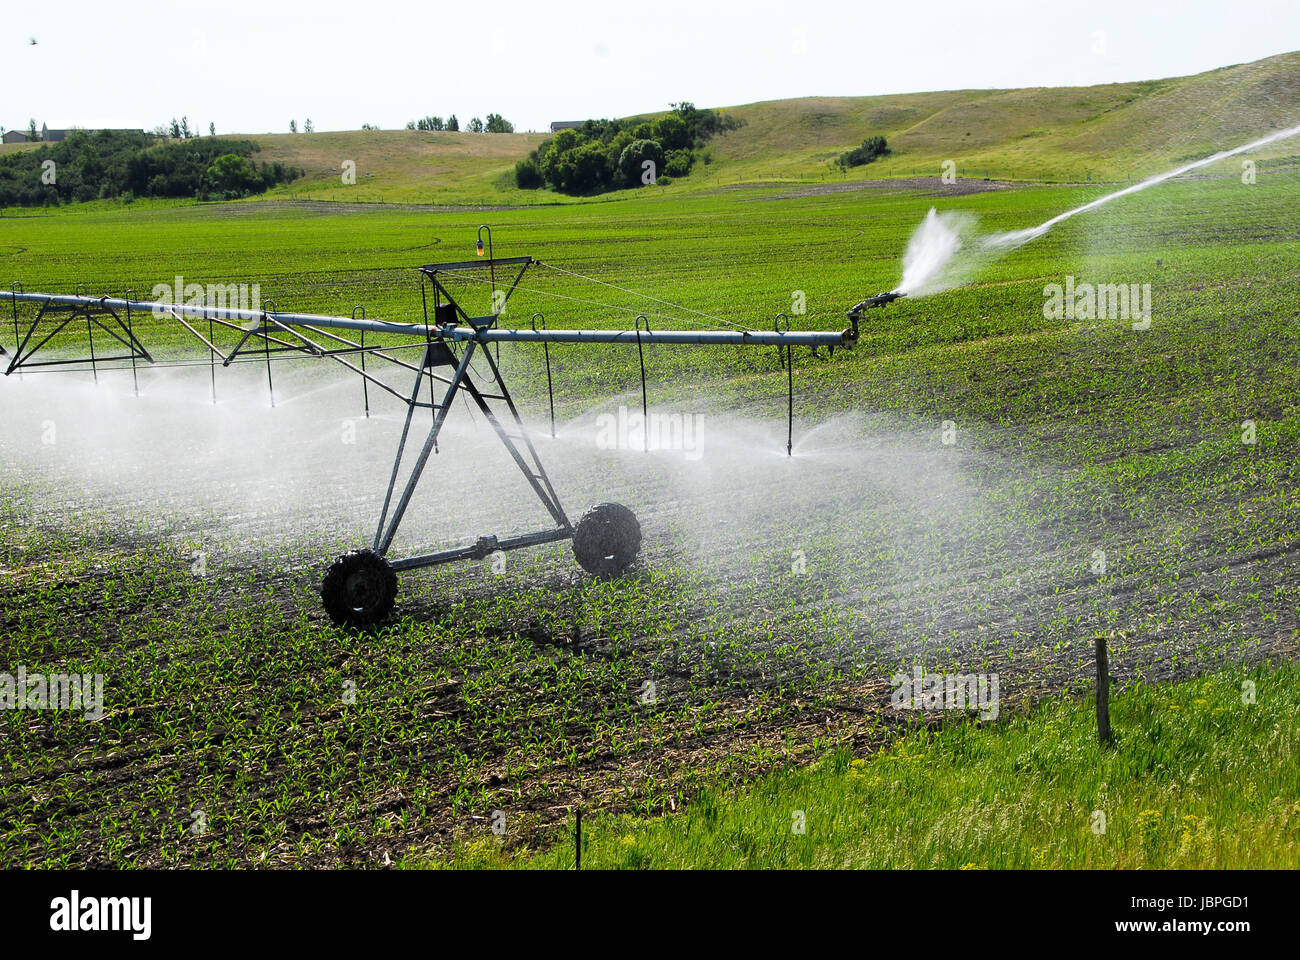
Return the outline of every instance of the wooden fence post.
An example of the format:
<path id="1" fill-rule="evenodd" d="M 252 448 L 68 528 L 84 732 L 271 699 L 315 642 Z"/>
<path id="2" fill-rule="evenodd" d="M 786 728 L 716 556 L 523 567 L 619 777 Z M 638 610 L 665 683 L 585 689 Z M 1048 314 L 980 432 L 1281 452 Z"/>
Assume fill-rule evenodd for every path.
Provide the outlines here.
<path id="1" fill-rule="evenodd" d="M 1100 744 L 1109 745 L 1111 741 L 1108 698 L 1109 694 L 1109 675 L 1107 641 L 1106 633 L 1097 635 L 1095 642 L 1095 659 L 1097 676 L 1096 693 L 1096 710 L 1098 739 Z"/>

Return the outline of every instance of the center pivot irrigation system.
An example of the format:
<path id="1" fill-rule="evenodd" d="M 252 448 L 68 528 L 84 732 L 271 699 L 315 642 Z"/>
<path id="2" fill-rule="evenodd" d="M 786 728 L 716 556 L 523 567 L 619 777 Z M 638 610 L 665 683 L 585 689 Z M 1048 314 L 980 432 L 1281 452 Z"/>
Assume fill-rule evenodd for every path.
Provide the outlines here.
<path id="1" fill-rule="evenodd" d="M 207 347 L 214 401 L 216 363 L 265 362 L 270 389 L 272 360 L 306 356 L 333 359 L 362 378 L 367 417 L 371 383 L 407 404 L 406 415 L 373 542 L 334 560 L 323 578 L 321 592 L 325 609 L 336 623 L 362 627 L 380 622 L 393 610 L 398 572 L 570 539 L 578 564 L 596 577 L 618 576 L 636 559 L 641 543 L 641 528 L 631 509 L 608 501 L 592 507 L 575 524 L 568 519 L 488 346 L 503 343 L 543 344 L 554 436 L 554 403 L 549 344 L 635 345 L 638 349 L 645 415 L 645 373 L 644 344 L 776 346 L 788 373 L 789 429 L 786 453 L 791 453 L 793 424 L 792 347 L 854 347 L 862 310 L 884 306 L 901 295 L 887 292 L 861 301 L 848 311 L 849 327 L 839 332 L 789 330 L 788 317 L 778 315 L 773 331 L 754 331 L 732 324 L 733 329 L 652 330 L 644 313 L 638 315 L 633 330 L 548 329 L 542 314 L 534 314 L 529 328 L 500 328 L 499 317 L 530 266 L 549 267 L 574 278 L 614 286 L 525 256 L 493 258 L 490 228 L 480 226 L 476 251 L 481 259 L 487 234 L 487 259 L 431 264 L 420 267 L 423 323 L 367 319 L 359 306 L 350 317 L 280 312 L 270 300 L 253 309 L 194 303 L 159 302 L 91 295 L 83 288 L 73 295 L 26 292 L 17 283 L 10 294 L 16 351 L 8 360 L 6 374 L 43 367 L 90 370 L 97 380 L 100 366 L 130 364 L 138 396 L 138 364 L 170 365 L 154 359 L 135 334 L 135 314 L 174 320 Z M 483 536 L 465 546 L 401 558 L 389 556 L 395 537 L 457 394 L 466 394 L 484 415 L 554 522 L 547 529 L 505 537 Z M 494 307 L 489 315 L 472 316 L 449 291 L 447 281 L 487 268 Z M 89 356 L 33 359 L 65 329 L 79 330 L 84 320 Z M 433 421 L 399 490 L 401 470 L 417 409 L 430 409 Z M 367 356 L 414 375 L 405 393 L 367 371 Z M 485 392 L 471 377 L 471 359 L 480 353 L 491 371 L 493 392 Z M 95 330 L 107 336 L 115 352 L 108 356 L 95 353 Z M 23 332 L 18 304 L 40 305 Z M 367 333 L 407 341 L 366 346 Z M 234 348 L 219 349 L 217 329 L 235 339 Z M 518 269 L 511 280 L 498 287 L 497 271 Z M 503 402 L 509 418 L 504 424 L 490 401 Z M 421 351 L 416 363 L 399 355 L 405 348 Z M 350 331 L 357 340 L 331 331 Z"/>

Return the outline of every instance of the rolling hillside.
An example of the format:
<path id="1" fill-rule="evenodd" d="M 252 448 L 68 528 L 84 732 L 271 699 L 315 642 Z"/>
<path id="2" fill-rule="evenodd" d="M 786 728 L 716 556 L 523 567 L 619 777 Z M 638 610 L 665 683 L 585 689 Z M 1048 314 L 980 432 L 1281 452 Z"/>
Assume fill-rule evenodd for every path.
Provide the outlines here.
<path id="1" fill-rule="evenodd" d="M 817 97 L 760 102 L 722 109 L 745 121 L 743 126 L 710 142 L 708 163 L 698 164 L 690 176 L 662 189 L 679 194 L 737 184 L 779 181 L 840 181 L 938 175 L 943 161 L 954 160 L 959 177 L 1058 182 L 1130 180 L 1300 122 L 1300 51 L 1187 77 L 1087 87 L 948 91 L 868 97 Z M 544 134 L 483 134 L 395 130 L 300 134 L 252 135 L 263 147 L 258 160 L 279 161 L 306 169 L 307 177 L 271 193 L 282 198 L 356 202 L 476 205 L 524 205 L 589 202 L 544 190 L 524 191 L 514 187 L 513 165 L 548 137 Z M 875 133 L 887 136 L 892 155 L 844 174 L 834 166 L 835 157 Z M 1260 157 L 1300 156 L 1300 141 L 1282 142 Z M 356 184 L 344 185 L 340 179 L 344 161 L 356 163 Z M 7 145 L 0 150 L 29 149 L 29 145 Z"/>
<path id="2" fill-rule="evenodd" d="M 262 147 L 257 159 L 284 162 L 306 170 L 306 178 L 276 191 L 280 196 L 356 202 L 469 203 L 537 202 L 537 191 L 519 191 L 513 187 L 513 165 L 547 138 L 541 134 L 485 134 L 394 130 L 264 135 L 255 137 Z M 349 160 L 356 163 L 356 183 L 346 187 L 341 180 L 342 163 Z M 547 193 L 544 197 L 552 202 L 566 198 Z"/>
<path id="3" fill-rule="evenodd" d="M 975 90 L 865 98 L 811 98 L 754 103 L 731 110 L 748 125 L 719 139 L 714 148 L 723 171 L 736 178 L 770 176 L 815 177 L 830 173 L 827 166 L 839 153 L 872 134 L 886 135 L 894 154 L 857 171 L 854 176 L 880 177 L 916 173 L 934 174 L 945 159 L 956 161 L 959 175 L 1031 180 L 1124 179 L 1156 172 L 1174 162 L 1203 155 L 1300 122 L 1300 52 L 1287 54 L 1183 78 L 1088 87 Z M 1271 155 L 1295 155 L 1300 145 L 1283 143 Z"/>

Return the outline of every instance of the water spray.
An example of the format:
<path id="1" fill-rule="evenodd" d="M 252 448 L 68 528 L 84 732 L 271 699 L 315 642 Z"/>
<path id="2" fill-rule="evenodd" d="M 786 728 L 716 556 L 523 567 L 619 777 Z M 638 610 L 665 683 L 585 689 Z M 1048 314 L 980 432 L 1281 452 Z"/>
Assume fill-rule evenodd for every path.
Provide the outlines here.
<path id="1" fill-rule="evenodd" d="M 404 423 L 371 547 L 352 551 L 336 559 L 324 576 L 321 593 L 325 609 L 337 623 L 360 627 L 382 622 L 393 608 L 399 572 L 568 540 L 581 567 L 597 577 L 618 577 L 634 562 L 641 545 L 641 526 L 630 508 L 613 502 L 598 503 L 574 523 L 566 513 L 488 345 L 503 343 L 637 345 L 645 391 L 643 344 L 776 346 L 788 368 L 792 347 L 853 347 L 858 339 L 858 310 L 897 299 L 898 293 L 880 294 L 849 311 L 850 327 L 831 331 L 754 330 L 721 318 L 709 318 L 731 329 L 652 329 L 642 314 L 633 329 L 552 329 L 534 319 L 530 328 L 503 328 L 499 323 L 505 306 L 530 266 L 546 267 L 583 280 L 614 286 L 528 257 L 494 258 L 490 231 L 482 227 L 476 248 L 482 260 L 430 264 L 420 268 L 423 322 L 408 322 L 339 316 L 278 311 L 267 301 L 256 309 L 209 304 L 142 301 L 135 298 L 26 292 L 18 285 L 6 297 L 12 304 L 16 346 L 4 373 L 47 367 L 90 370 L 97 380 L 100 367 L 129 363 L 133 373 L 140 364 L 162 366 L 142 343 L 134 321 L 142 314 L 176 322 L 205 346 L 215 388 L 216 366 L 265 362 L 269 389 L 274 360 L 309 357 L 332 360 L 406 404 Z M 483 536 L 464 546 L 395 559 L 389 552 L 447 418 L 459 397 L 472 402 L 492 427 L 552 521 L 545 529 L 505 537 Z M 450 279 L 476 280 L 469 271 L 487 268 L 494 309 L 484 316 L 469 312 L 450 290 Z M 83 322 L 90 356 L 49 358 L 48 345 L 65 331 L 81 331 Z M 402 469 L 417 410 L 428 410 L 432 420 L 412 464 Z M 20 330 L 19 303 L 40 306 L 25 332 Z M 792 453 L 793 377 L 789 376 L 790 409 L 787 454 Z M 375 375 L 380 368 L 407 378 L 396 386 Z M 489 368 L 481 387 L 470 361 L 477 358 Z M 365 344 L 365 333 L 398 339 L 399 343 Z M 236 339 L 234 346 L 219 347 L 213 330 Z M 548 347 L 547 380 L 552 409 L 554 402 Z M 500 284 L 501 274 L 517 270 L 512 281 Z M 191 320 L 207 321 L 206 338 Z M 101 345 L 112 342 L 116 352 L 106 357 Z M 102 349 L 94 350 L 97 331 Z"/>
<path id="2" fill-rule="evenodd" d="M 1049 232 L 1054 226 L 1079 214 L 1093 210 L 1121 197 L 1140 192 L 1168 180 L 1241 154 L 1257 150 L 1275 142 L 1300 135 L 1300 124 L 1273 133 L 1243 145 L 1174 168 L 1076 207 L 1031 228 L 977 236 L 975 219 L 969 214 L 955 211 L 937 212 L 933 207 L 910 239 L 904 256 L 903 277 L 891 298 L 901 295 L 919 296 L 937 293 L 955 286 L 972 276 L 985 264 Z M 883 294 L 865 301 L 854 308 L 884 306 Z"/>

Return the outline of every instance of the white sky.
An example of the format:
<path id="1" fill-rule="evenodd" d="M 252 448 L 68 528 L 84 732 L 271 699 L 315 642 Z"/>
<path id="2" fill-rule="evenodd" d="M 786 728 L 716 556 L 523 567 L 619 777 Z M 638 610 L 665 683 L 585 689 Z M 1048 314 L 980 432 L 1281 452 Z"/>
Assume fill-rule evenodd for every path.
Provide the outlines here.
<path id="1" fill-rule="evenodd" d="M 0 48 L 0 125 L 25 129 L 29 116 L 54 128 L 111 126 L 149 129 L 182 114 L 203 134 L 212 120 L 220 133 L 286 132 L 289 119 L 311 117 L 317 130 L 356 129 L 365 121 L 389 130 L 426 114 L 472 116 L 501 112 L 521 130 L 544 129 L 551 120 L 624 115 L 662 109 L 683 98 L 710 107 L 809 95 L 864 95 L 946 89 L 1089 84 L 1184 75 L 1300 48 L 1300 3 L 1295 0 L 1057 0 L 935 0 L 836 2 L 829 0 L 697 0 L 687 3 L 573 0 L 523 3 L 512 0 L 299 0 L 180 0 L 5 0 Z"/>

